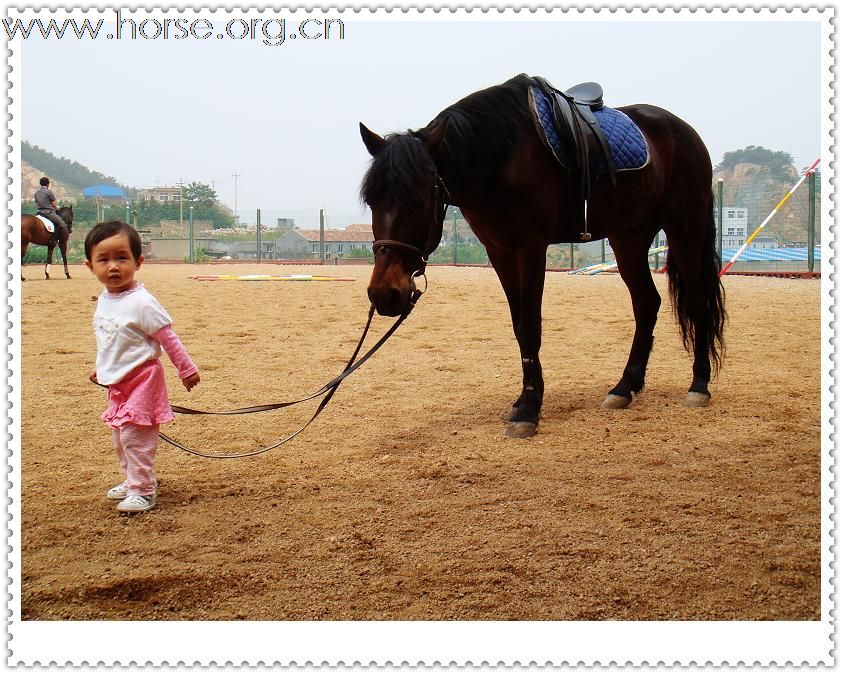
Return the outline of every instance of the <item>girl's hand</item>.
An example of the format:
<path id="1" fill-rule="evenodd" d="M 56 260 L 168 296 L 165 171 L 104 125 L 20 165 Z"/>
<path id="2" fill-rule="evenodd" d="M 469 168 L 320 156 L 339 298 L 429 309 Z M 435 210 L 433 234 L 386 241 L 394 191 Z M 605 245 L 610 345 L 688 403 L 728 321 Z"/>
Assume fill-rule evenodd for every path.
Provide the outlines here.
<path id="1" fill-rule="evenodd" d="M 90 382 L 91 381 L 96 384 L 98 384 L 97 376 L 95 371 L 89 375 Z"/>
<path id="2" fill-rule="evenodd" d="M 189 391 L 200 381 L 200 376 L 198 372 L 196 372 L 181 380 L 185 388 Z"/>

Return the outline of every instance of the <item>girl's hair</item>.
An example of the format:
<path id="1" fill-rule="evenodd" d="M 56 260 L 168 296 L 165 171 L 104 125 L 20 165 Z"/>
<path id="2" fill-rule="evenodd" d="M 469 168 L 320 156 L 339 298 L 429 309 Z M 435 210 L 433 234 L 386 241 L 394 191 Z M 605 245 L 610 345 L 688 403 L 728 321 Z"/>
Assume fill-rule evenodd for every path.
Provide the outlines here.
<path id="1" fill-rule="evenodd" d="M 140 237 L 136 229 L 127 223 L 119 220 L 97 223 L 86 235 L 84 246 L 86 260 L 91 261 L 91 255 L 93 248 L 104 240 L 120 234 L 127 234 L 133 256 L 137 260 L 142 255 L 142 245 Z"/>

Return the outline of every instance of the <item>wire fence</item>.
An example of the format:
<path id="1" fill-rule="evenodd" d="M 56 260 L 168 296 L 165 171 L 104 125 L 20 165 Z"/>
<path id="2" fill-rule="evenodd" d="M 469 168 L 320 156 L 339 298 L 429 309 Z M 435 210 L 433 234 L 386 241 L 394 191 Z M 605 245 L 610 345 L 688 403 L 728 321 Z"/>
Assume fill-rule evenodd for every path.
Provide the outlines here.
<path id="1" fill-rule="evenodd" d="M 214 259 L 275 262 L 342 263 L 372 261 L 370 213 L 335 213 L 319 208 L 297 210 L 273 208 L 243 210 L 238 213 L 237 228 L 215 228 L 212 221 L 193 218 L 190 208 L 176 219 L 153 220 L 133 212 L 133 222 L 144 240 L 144 254 L 151 260 L 175 260 L 201 262 Z M 799 176 L 772 176 L 762 171 L 747 169 L 744 174 L 736 174 L 713 184 L 717 248 L 725 265 L 774 210 L 774 215 L 730 268 L 729 272 L 818 272 L 822 260 L 821 181 L 814 172 L 785 203 L 775 209 L 797 180 Z M 433 264 L 489 265 L 488 255 L 456 207 L 446 213 L 441 243 L 430 259 Z M 615 270 L 613 251 L 607 239 L 584 243 L 563 243 L 548 247 L 546 265 L 548 269 L 582 270 L 584 274 Z M 650 264 L 654 269 L 662 268 L 666 259 L 668 243 L 662 230 L 653 240 Z M 74 230 L 70 248 L 71 262 L 83 260 L 82 241 L 87 230 L 81 227 Z M 30 247 L 26 262 L 34 262 L 46 249 Z"/>

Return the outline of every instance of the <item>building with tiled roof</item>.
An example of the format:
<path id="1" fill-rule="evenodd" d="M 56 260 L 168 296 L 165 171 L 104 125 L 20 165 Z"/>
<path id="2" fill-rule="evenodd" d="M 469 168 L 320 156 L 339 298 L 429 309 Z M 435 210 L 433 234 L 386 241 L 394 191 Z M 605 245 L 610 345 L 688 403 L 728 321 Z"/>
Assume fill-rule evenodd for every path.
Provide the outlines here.
<path id="1" fill-rule="evenodd" d="M 323 235 L 325 260 L 346 256 L 354 249 L 371 252 L 374 239 L 370 225 L 349 225 L 345 230 L 324 229 Z M 290 259 L 318 259 L 319 249 L 323 234 L 318 230 L 293 229 L 288 231 L 276 241 L 275 248 L 279 256 Z"/>

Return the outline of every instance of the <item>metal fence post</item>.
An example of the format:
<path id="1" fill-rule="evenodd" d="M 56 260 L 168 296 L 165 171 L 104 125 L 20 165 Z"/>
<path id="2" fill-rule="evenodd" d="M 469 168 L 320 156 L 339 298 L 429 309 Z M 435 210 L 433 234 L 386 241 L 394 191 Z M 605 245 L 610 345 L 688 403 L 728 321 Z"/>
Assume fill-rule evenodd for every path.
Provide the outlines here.
<path id="1" fill-rule="evenodd" d="M 808 271 L 813 273 L 815 265 L 815 245 L 816 223 L 816 173 L 814 170 L 810 175 L 808 181 L 809 188 L 808 215 L 808 240 L 807 244 L 808 246 L 807 253 Z"/>
<path id="2" fill-rule="evenodd" d="M 457 249 L 457 214 L 455 209 L 453 213 L 452 226 L 453 252 L 453 264 L 456 265 L 457 263 L 458 252 Z"/>
<path id="3" fill-rule="evenodd" d="M 723 212 L 724 207 L 723 200 L 723 180 L 721 177 L 718 181 L 718 216 L 717 239 L 717 249 L 720 260 L 722 259 L 723 237 Z"/>
<path id="4" fill-rule="evenodd" d="M 325 214 L 324 209 L 320 209 L 319 215 L 320 217 L 320 229 L 319 252 L 319 263 L 320 265 L 324 263 L 325 245 L 324 231 L 325 225 Z"/>
<path id="5" fill-rule="evenodd" d="M 192 203 L 189 208 L 189 262 L 192 263 L 195 261 L 194 244 L 194 232 L 193 209 Z"/>
<path id="6" fill-rule="evenodd" d="M 257 258 L 257 262 L 260 263 L 262 255 L 261 246 L 261 211 L 258 207 L 256 210 L 256 238 Z"/>

